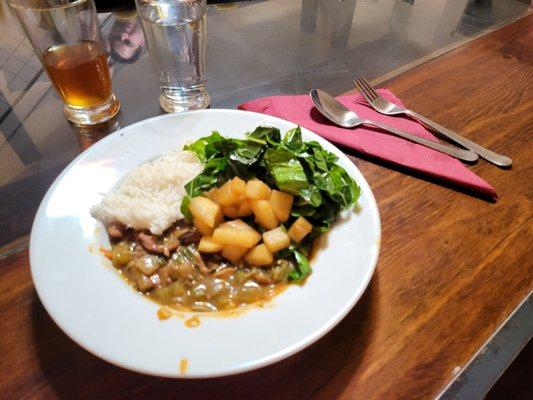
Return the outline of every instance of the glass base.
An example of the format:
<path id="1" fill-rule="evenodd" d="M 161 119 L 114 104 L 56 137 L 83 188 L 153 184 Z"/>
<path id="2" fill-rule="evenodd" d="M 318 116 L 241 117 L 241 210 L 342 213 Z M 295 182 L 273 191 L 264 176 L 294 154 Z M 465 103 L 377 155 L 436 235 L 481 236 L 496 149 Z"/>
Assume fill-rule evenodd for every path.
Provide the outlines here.
<path id="1" fill-rule="evenodd" d="M 189 110 L 204 109 L 210 106 L 210 97 L 204 86 L 206 85 L 197 85 L 197 86 L 185 88 L 161 88 L 161 94 L 159 100 L 160 104 L 164 111 L 171 113 L 183 112 Z"/>
<path id="2" fill-rule="evenodd" d="M 112 92 L 110 99 L 106 102 L 96 107 L 90 108 L 75 108 L 65 105 L 64 110 L 64 114 L 67 119 L 68 120 L 76 124 L 83 125 L 94 125 L 108 120 L 116 115 L 120 109 L 120 103 Z"/>

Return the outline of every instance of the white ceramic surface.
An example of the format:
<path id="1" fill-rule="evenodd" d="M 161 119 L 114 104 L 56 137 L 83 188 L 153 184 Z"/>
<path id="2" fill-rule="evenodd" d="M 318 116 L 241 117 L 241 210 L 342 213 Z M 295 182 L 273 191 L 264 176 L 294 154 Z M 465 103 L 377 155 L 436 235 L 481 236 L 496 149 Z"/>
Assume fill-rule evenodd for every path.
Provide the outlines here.
<path id="1" fill-rule="evenodd" d="M 351 213 L 336 224 L 327 237 L 327 244 L 312 262 L 313 273 L 303 286 L 291 286 L 272 301 L 271 307 L 253 309 L 237 317 L 217 318 L 201 317 L 201 326 L 194 328 L 185 327 L 183 320 L 175 317 L 162 321 L 157 318 L 158 306 L 130 288 L 105 261 L 96 249 L 109 243 L 102 225 L 90 216 L 90 208 L 130 169 L 171 149 L 188 140 L 193 140 L 217 130 L 223 135 L 239 137 L 261 124 L 279 127 L 282 133 L 295 126 L 290 122 L 256 113 L 232 110 L 203 110 L 152 118 L 127 127 L 102 140 L 76 158 L 58 177 L 45 196 L 35 218 L 31 236 L 30 251 L 31 272 L 37 292 L 48 313 L 67 335 L 90 352 L 116 365 L 147 374 L 170 377 L 211 377 L 233 374 L 261 367 L 285 358 L 310 345 L 329 331 L 344 317 L 362 295 L 372 276 L 379 252 L 380 232 L 379 213 L 371 190 L 361 173 L 336 147 L 306 129 L 302 129 L 305 140 L 317 140 L 327 149 L 339 156 L 339 162 L 356 180 L 362 189 L 358 213 Z M 186 358 L 190 364 L 185 374 L 180 373 L 179 363 Z"/>

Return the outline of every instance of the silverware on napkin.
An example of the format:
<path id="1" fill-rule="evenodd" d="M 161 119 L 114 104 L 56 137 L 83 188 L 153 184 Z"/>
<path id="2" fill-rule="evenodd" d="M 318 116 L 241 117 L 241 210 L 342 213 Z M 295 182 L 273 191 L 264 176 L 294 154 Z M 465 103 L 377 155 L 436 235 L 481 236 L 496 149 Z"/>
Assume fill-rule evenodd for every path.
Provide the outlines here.
<path id="1" fill-rule="evenodd" d="M 364 77 L 361 76 L 353 81 L 361 94 L 372 107 L 375 110 L 383 114 L 390 115 L 404 114 L 412 117 L 428 128 L 446 138 L 468 149 L 473 151 L 486 160 L 500 167 L 507 167 L 512 165 L 512 160 L 508 157 L 496 153 L 487 149 L 482 146 L 463 137 L 453 131 L 448 129 L 425 117 L 413 111 L 396 105 L 381 97 Z"/>
<path id="2" fill-rule="evenodd" d="M 336 124 L 346 128 L 353 128 L 359 125 L 367 125 L 377 127 L 394 135 L 416 143 L 433 149 L 464 161 L 477 161 L 478 155 L 471 151 L 441 144 L 397 129 L 388 125 L 378 122 L 360 118 L 354 111 L 348 109 L 334 98 L 325 92 L 317 89 L 310 90 L 310 96 L 314 104 L 321 114 Z"/>

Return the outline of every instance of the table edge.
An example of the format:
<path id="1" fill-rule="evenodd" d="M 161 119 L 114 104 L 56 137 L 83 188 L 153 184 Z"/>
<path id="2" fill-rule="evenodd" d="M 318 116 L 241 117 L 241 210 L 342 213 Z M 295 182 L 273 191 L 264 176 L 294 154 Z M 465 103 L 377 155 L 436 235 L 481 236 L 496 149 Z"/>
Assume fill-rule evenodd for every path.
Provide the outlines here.
<path id="1" fill-rule="evenodd" d="M 493 334 L 468 362 L 436 397 L 437 400 L 460 400 L 483 399 L 495 383 L 527 344 L 533 335 L 533 291 L 530 291 L 502 323 Z"/>

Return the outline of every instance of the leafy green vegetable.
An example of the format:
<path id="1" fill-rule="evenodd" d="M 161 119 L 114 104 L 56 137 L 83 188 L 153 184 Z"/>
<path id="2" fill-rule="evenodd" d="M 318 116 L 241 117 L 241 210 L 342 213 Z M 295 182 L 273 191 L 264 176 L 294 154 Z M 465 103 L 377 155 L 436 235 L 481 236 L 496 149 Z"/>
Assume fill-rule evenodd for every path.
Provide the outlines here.
<path id="1" fill-rule="evenodd" d="M 247 134 L 246 137 L 248 141 L 263 144 L 269 143 L 275 146 L 275 145 L 281 141 L 281 135 L 279 129 L 272 127 L 265 127 L 259 126 L 252 132 Z"/>
<path id="2" fill-rule="evenodd" d="M 360 188 L 357 184 L 343 168 L 336 164 L 338 157 L 326 150 L 317 141 L 303 142 L 300 126 L 290 130 L 282 137 L 278 128 L 259 126 L 252 132 L 247 133 L 244 140 L 224 137 L 215 131 L 211 135 L 202 138 L 183 148 L 195 153 L 205 166 L 203 172 L 185 185 L 186 195 L 181 206 L 182 212 L 190 221 L 191 217 L 188 207 L 190 199 L 222 184 L 236 175 L 246 180 L 257 177 L 271 186 L 296 197 L 291 214 L 291 220 L 287 221 L 287 227 L 299 216 L 305 217 L 313 224 L 314 230 L 302 242 L 278 253 L 278 257 L 293 257 L 298 267 L 289 276 L 291 280 L 300 281 L 312 272 L 306 255 L 314 239 L 321 234 L 328 231 L 341 210 L 353 207 L 360 195 Z"/>
<path id="3" fill-rule="evenodd" d="M 301 130 L 299 126 L 288 131 L 287 131 L 283 139 L 283 145 L 287 148 L 293 151 L 298 153 L 302 150 L 303 142 L 301 134 Z"/>
<path id="4" fill-rule="evenodd" d="M 307 203 L 313 207 L 314 208 L 319 207 L 322 203 L 323 200 L 318 187 L 316 186 L 311 186 L 309 187 L 300 189 L 299 194 L 305 201 Z"/>
<path id="5" fill-rule="evenodd" d="M 236 162 L 240 163 L 244 165 L 251 165 L 257 161 L 258 161 L 263 151 L 263 145 L 256 143 L 248 143 L 248 145 L 240 147 L 236 149 L 230 155 L 230 160 Z"/>
<path id="6" fill-rule="evenodd" d="M 302 165 L 292 152 L 282 148 L 280 149 L 269 148 L 266 152 L 264 157 L 267 170 L 273 178 L 277 186 L 280 190 L 298 196 L 300 189 L 309 187 L 306 175 Z"/>
<path id="7" fill-rule="evenodd" d="M 297 281 L 301 280 L 311 273 L 311 268 L 307 257 L 295 249 L 291 249 L 297 263 L 297 268 L 292 271 L 289 275 L 290 279 Z"/>

